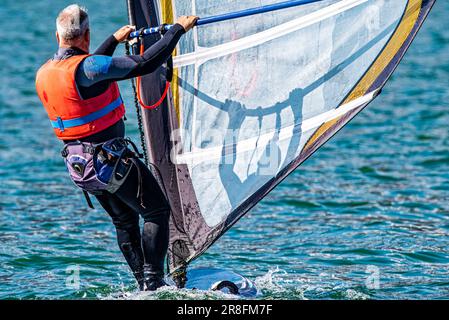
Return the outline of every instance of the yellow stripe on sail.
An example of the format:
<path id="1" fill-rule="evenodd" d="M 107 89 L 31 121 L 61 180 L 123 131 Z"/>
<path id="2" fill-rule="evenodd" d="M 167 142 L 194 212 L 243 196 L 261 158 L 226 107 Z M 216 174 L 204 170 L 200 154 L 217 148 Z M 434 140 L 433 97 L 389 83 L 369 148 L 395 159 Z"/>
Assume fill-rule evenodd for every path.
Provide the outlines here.
<path id="1" fill-rule="evenodd" d="M 365 95 L 374 82 L 393 59 L 396 54 L 401 48 L 411 32 L 419 17 L 422 5 L 422 0 L 409 0 L 402 21 L 381 54 L 370 68 L 365 75 L 343 103 L 341 104 L 346 104 Z M 341 118 L 340 117 L 325 123 L 314 133 L 305 146 L 303 150 L 305 151 L 315 143 L 319 137 L 336 124 Z"/>
<path id="2" fill-rule="evenodd" d="M 161 23 L 174 24 L 174 12 L 173 7 L 172 0 L 161 0 L 160 4 L 161 6 L 162 19 Z M 173 79 L 171 83 L 171 90 L 173 101 L 174 106 L 177 116 L 179 122 L 180 117 L 179 100 L 178 74 L 178 68 L 174 68 L 173 73 Z M 173 53 L 173 58 L 178 54 L 176 48 Z"/>

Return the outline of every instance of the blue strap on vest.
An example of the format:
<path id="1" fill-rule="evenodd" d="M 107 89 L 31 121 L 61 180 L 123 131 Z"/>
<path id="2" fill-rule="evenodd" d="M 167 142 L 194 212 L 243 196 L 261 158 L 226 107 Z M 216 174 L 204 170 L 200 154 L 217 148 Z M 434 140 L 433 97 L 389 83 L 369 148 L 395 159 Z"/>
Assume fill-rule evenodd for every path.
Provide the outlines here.
<path id="1" fill-rule="evenodd" d="M 84 125 L 99 119 L 118 108 L 123 104 L 122 98 L 120 97 L 108 105 L 97 111 L 82 117 L 66 120 L 62 120 L 59 116 L 56 121 L 51 120 L 52 127 L 56 129 L 60 129 L 62 133 L 66 128 L 69 128 Z"/>

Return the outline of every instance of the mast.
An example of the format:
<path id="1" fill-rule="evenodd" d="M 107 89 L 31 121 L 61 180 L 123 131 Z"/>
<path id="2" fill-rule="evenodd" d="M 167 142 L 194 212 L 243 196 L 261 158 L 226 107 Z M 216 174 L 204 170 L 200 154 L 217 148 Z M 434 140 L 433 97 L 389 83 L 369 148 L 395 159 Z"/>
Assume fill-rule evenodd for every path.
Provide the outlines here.
<path id="1" fill-rule="evenodd" d="M 184 230 L 183 204 L 179 193 L 187 191 L 194 198 L 194 193 L 190 186 L 186 165 L 176 165 L 171 162 L 170 153 L 172 146 L 171 137 L 173 132 L 178 126 L 178 120 L 172 102 L 170 91 L 167 97 L 158 108 L 151 110 L 145 109 L 138 106 L 138 110 L 142 115 L 141 123 L 144 136 L 144 144 L 148 152 L 149 167 L 158 181 L 168 200 L 171 208 L 170 229 L 170 242 L 168 252 L 168 272 L 172 272 L 177 268 L 185 266 L 188 258 L 194 254 L 191 242 Z M 129 23 L 136 26 L 137 30 L 146 27 L 160 25 L 156 1 L 140 0 L 127 0 Z M 141 78 L 140 85 L 141 98 L 144 104 L 151 105 L 160 99 L 165 89 L 165 78 L 166 68 L 163 66 L 154 72 Z M 160 39 L 160 34 L 153 34 L 143 38 L 145 49 Z M 183 176 L 183 190 L 180 190 L 178 176 Z M 134 46 L 134 54 L 137 54 L 138 46 Z M 165 5 L 170 2 L 166 0 Z"/>

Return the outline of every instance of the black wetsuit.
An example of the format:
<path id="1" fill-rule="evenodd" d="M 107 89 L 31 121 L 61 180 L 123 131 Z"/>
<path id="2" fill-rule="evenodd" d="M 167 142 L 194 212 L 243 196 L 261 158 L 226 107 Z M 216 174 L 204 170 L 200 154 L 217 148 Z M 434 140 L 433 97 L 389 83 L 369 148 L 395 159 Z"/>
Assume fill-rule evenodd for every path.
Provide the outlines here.
<path id="1" fill-rule="evenodd" d="M 143 181 L 143 206 L 139 197 L 137 198 L 139 181 L 137 168 L 133 167 L 128 177 L 118 191 L 113 194 L 106 192 L 95 197 L 111 217 L 116 228 L 118 244 L 137 280 L 142 289 L 145 277 L 148 286 L 155 288 L 160 285 L 164 270 L 164 260 L 167 252 L 168 242 L 168 232 L 169 206 L 165 197 L 153 175 L 143 162 L 137 161 Z M 107 89 L 112 81 L 119 81 L 150 73 L 160 67 L 170 56 L 180 38 L 185 32 L 182 26 L 176 24 L 167 32 L 161 40 L 146 50 L 143 56 L 136 55 L 117 57 L 111 57 L 119 42 L 111 35 L 95 52 L 93 56 L 86 58 L 79 66 L 76 76 L 76 83 L 80 96 L 84 99 L 92 98 L 101 94 Z M 113 125 L 99 133 L 79 140 L 86 142 L 99 143 L 118 137 L 125 137 L 125 127 L 123 118 Z M 73 56 L 86 53 L 77 48 L 60 48 L 54 59 L 66 59 Z M 144 220 L 144 228 L 141 236 L 139 224 L 139 214 Z"/>

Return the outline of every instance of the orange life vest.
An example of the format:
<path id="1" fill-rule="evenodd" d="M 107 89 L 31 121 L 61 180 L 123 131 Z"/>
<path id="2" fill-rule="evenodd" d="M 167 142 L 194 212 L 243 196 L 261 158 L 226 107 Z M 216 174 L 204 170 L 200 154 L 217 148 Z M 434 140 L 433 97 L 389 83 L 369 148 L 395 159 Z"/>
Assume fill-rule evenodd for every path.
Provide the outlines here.
<path id="1" fill-rule="evenodd" d="M 38 95 L 46 110 L 57 137 L 62 140 L 70 140 L 83 138 L 101 131 L 113 125 L 123 117 L 125 113 L 125 109 L 117 83 L 113 82 L 105 92 L 96 97 L 90 98 L 85 100 L 81 98 L 76 85 L 75 78 L 76 71 L 79 65 L 88 55 L 77 55 L 64 60 L 50 60 L 41 67 L 37 73 L 36 80 L 36 87 Z"/>

